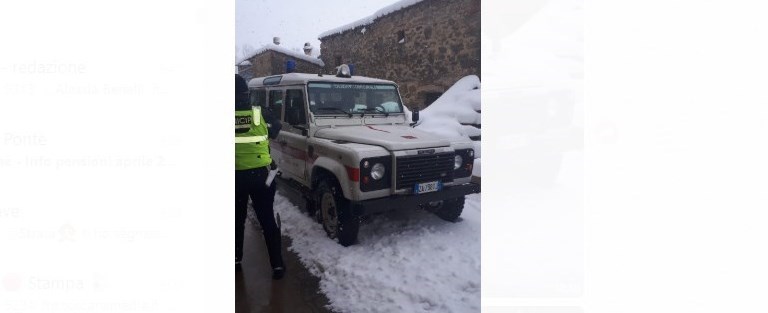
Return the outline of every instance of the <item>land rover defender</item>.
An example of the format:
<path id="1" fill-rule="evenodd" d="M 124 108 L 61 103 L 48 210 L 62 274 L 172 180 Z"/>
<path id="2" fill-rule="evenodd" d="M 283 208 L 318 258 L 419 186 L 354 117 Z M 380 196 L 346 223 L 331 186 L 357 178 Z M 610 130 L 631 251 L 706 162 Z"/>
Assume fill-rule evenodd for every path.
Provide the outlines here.
<path id="1" fill-rule="evenodd" d="M 453 222 L 457 221 L 463 209 L 465 195 L 480 192 L 480 185 L 470 181 L 474 159 L 473 142 L 464 138 L 444 138 L 413 128 L 405 113 L 397 85 L 392 81 L 351 75 L 347 66 L 342 64 L 337 75 L 293 73 L 254 78 L 249 81 L 252 105 L 268 108 L 282 121 L 282 130 L 276 139 L 270 142 L 271 153 L 280 171 L 278 187 L 302 198 L 308 212 L 320 222 L 328 236 L 346 247 L 356 242 L 362 216 L 399 208 L 423 208 L 433 212 L 442 219 Z"/>

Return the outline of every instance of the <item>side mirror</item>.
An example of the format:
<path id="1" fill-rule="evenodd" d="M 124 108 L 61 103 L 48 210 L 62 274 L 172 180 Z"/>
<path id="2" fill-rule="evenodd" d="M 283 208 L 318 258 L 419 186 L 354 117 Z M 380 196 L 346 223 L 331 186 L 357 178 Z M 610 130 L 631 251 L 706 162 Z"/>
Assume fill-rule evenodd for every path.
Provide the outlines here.
<path id="1" fill-rule="evenodd" d="M 418 108 L 415 108 L 412 112 L 412 123 L 409 125 L 412 126 L 412 127 L 416 125 L 419 120 L 419 112 Z"/>
<path id="2" fill-rule="evenodd" d="M 301 130 L 302 135 L 304 136 L 308 136 L 308 128 L 306 125 L 302 124 L 299 124 L 295 125 L 291 125 L 295 128 Z"/>

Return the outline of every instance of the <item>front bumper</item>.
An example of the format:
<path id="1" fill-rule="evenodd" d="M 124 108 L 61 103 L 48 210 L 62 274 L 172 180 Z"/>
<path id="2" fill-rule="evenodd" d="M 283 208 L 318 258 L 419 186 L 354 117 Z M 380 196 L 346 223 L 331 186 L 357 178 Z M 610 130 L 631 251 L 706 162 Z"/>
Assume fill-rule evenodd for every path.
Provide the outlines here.
<path id="1" fill-rule="evenodd" d="M 394 195 L 387 197 L 377 199 L 360 201 L 351 201 L 353 212 L 358 216 L 363 216 L 388 211 L 399 208 L 417 208 L 419 205 L 434 201 L 438 201 L 465 196 L 465 195 L 480 192 L 480 184 L 470 182 L 460 185 L 448 186 L 440 191 L 416 195 Z"/>

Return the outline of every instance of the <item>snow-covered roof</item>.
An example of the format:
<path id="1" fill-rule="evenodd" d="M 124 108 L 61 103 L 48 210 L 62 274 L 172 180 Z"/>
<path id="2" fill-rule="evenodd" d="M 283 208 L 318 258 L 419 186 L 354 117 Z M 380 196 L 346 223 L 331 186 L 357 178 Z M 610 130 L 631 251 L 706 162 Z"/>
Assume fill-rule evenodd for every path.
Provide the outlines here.
<path id="1" fill-rule="evenodd" d="M 281 76 L 280 85 L 293 84 L 304 84 L 310 82 L 329 82 L 352 83 L 371 83 L 396 84 L 392 81 L 361 76 L 353 76 L 350 78 L 338 77 L 328 74 L 321 76 L 317 74 L 297 73 L 289 73 L 287 74 L 276 75 L 270 76 L 253 78 L 248 83 L 248 87 L 256 87 L 263 86 L 263 80 L 268 77 L 274 77 Z"/>
<path id="2" fill-rule="evenodd" d="M 314 57 L 308 56 L 301 52 L 297 52 L 283 47 L 271 44 L 268 44 L 254 51 L 245 57 L 237 60 L 235 64 L 239 64 L 259 54 L 263 53 L 268 50 L 270 50 L 288 55 L 289 56 L 321 66 L 324 66 L 324 62 L 319 59 Z"/>
<path id="3" fill-rule="evenodd" d="M 425 0 L 402 0 L 395 3 L 380 9 L 373 14 L 369 16 L 356 21 L 334 29 L 329 30 L 320 34 L 317 39 L 321 39 L 333 35 L 342 33 L 349 30 L 353 29 L 357 27 L 372 24 L 376 20 L 382 17 L 395 12 L 411 6 L 423 1 Z"/>
<path id="4" fill-rule="evenodd" d="M 252 65 L 250 61 L 246 60 L 245 60 L 241 62 L 237 65 L 246 66 Z"/>

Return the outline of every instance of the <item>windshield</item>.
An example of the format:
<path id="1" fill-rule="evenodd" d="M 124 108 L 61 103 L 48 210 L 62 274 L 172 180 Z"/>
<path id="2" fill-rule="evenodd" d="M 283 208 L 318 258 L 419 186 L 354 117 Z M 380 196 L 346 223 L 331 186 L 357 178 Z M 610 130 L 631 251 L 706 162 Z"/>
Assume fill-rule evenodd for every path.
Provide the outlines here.
<path id="1" fill-rule="evenodd" d="M 308 83 L 308 90 L 311 112 L 317 115 L 325 115 L 359 113 L 374 114 L 379 113 L 383 114 L 398 113 L 403 113 L 403 108 L 395 85 L 377 84 L 347 83 Z"/>

